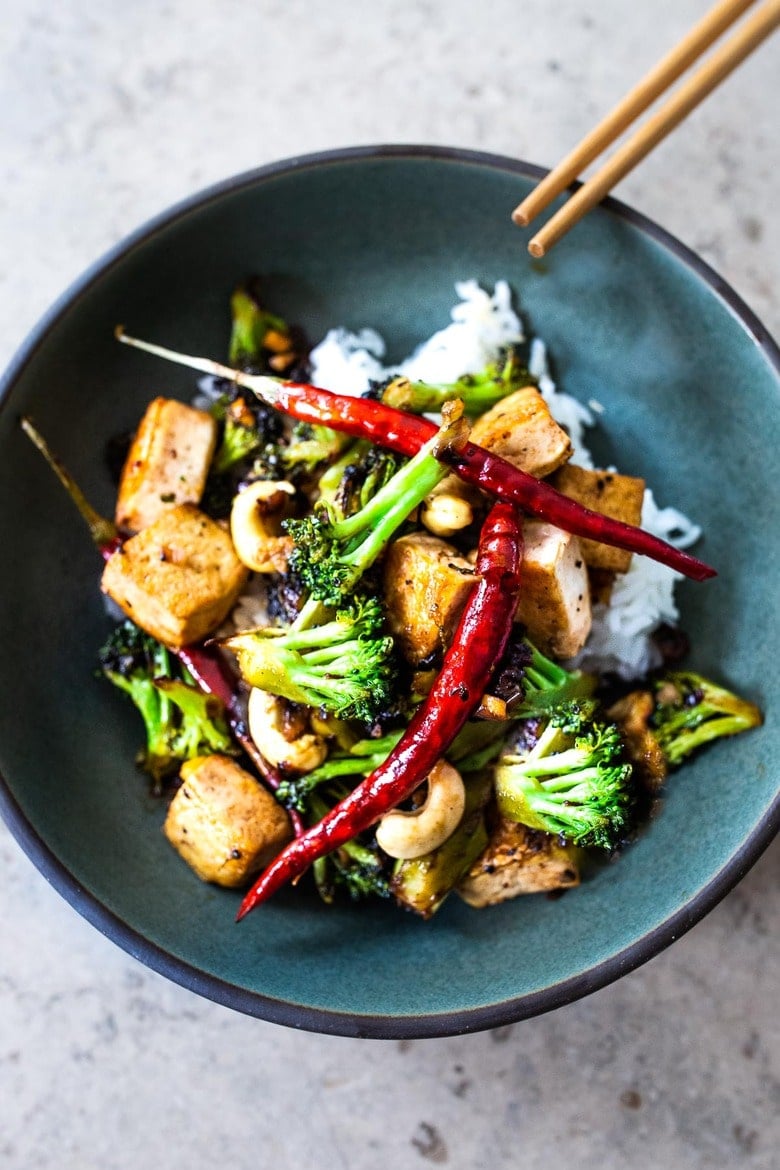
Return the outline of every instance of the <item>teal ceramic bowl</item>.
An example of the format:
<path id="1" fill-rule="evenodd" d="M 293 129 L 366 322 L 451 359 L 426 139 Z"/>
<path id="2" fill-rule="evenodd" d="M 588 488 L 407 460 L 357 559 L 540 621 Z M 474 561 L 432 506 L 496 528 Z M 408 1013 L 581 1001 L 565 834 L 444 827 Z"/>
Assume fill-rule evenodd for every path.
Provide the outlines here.
<path id="1" fill-rule="evenodd" d="M 281 162 L 223 183 L 166 212 L 111 252 L 69 289 L 30 336 L 4 378 L 0 416 L 0 541 L 4 579 L 0 667 L 0 804 L 10 829 L 46 878 L 93 924 L 138 959 L 190 989 L 245 1013 L 299 1028 L 371 1038 L 444 1035 L 497 1026 L 551 1009 L 599 988 L 659 952 L 703 916 L 744 874 L 777 830 L 778 730 L 774 693 L 780 529 L 775 471 L 780 427 L 779 352 L 750 311 L 710 269 L 662 230 L 613 200 L 588 216 L 544 263 L 531 263 L 509 212 L 543 172 L 523 163 L 455 150 L 380 146 Z M 429 924 L 384 904 L 326 909 L 304 892 L 285 892 L 237 926 L 238 895 L 199 883 L 160 834 L 163 813 L 133 765 L 140 727 L 132 707 L 95 675 L 95 653 L 109 626 L 96 583 L 101 566 L 78 517 L 18 425 L 19 414 L 31 413 L 99 508 L 111 511 L 114 491 L 102 456 L 107 438 L 132 428 L 152 395 L 192 396 L 193 376 L 114 343 L 114 324 L 191 353 L 224 354 L 227 298 L 236 279 L 256 271 L 269 277 L 277 310 L 318 336 L 331 324 L 378 326 L 398 358 L 447 321 L 457 280 L 510 281 L 529 329 L 548 342 L 560 388 L 607 408 L 599 456 L 647 479 L 663 502 L 676 504 L 705 528 L 698 552 L 720 571 L 707 585 L 682 584 L 679 596 L 696 666 L 756 700 L 768 713 L 764 728 L 702 754 L 669 782 L 661 815 L 622 858 L 558 901 L 535 896 L 477 912 L 453 897 Z"/>

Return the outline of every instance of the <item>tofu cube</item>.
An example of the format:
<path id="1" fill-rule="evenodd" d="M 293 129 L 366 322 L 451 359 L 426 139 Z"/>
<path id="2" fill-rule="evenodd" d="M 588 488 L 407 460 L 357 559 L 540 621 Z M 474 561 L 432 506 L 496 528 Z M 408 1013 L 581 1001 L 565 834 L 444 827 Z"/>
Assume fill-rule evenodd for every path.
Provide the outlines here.
<path id="1" fill-rule="evenodd" d="M 569 437 L 553 418 L 544 399 L 535 387 L 529 386 L 509 394 L 476 420 L 471 430 L 470 439 L 475 443 L 500 456 L 525 472 L 540 478 L 548 476 L 570 458 L 572 449 Z"/>
<path id="2" fill-rule="evenodd" d="M 526 521 L 523 527 L 525 546 L 521 574 L 520 591 L 516 619 L 527 627 L 529 637 L 542 652 L 555 658 L 566 659 L 575 655 L 583 646 L 591 629 L 592 615 L 588 575 L 578 538 L 542 521 Z"/>
<path id="3" fill-rule="evenodd" d="M 586 469 L 570 464 L 558 469 L 550 482 L 566 496 L 603 515 L 635 526 L 640 524 L 646 482 L 640 478 L 609 472 Z M 632 553 L 582 537 L 580 541 L 583 556 L 587 565 L 595 569 L 624 573 L 629 569 Z"/>
<path id="4" fill-rule="evenodd" d="M 457 888 L 459 895 L 471 906 L 477 908 L 494 905 L 521 895 L 574 887 L 580 883 L 578 851 L 575 847 L 561 845 L 556 838 L 501 817 L 491 836 L 487 848 L 477 859 Z"/>
<path id="5" fill-rule="evenodd" d="M 125 462 L 120 481 L 115 516 L 117 527 L 129 532 L 138 532 L 152 523 L 167 509 L 182 503 L 200 504 L 216 443 L 217 425 L 211 415 L 174 400 L 157 397 L 149 405 L 141 421 Z"/>
<path id="6" fill-rule="evenodd" d="M 248 570 L 237 557 L 229 534 L 218 524 L 192 505 L 184 504 L 166 510 L 155 522 L 127 540 L 105 563 L 101 584 L 102 590 L 116 602 L 129 618 L 159 640 L 173 647 L 199 641 L 217 628 L 233 606 L 248 576 Z"/>
<path id="7" fill-rule="evenodd" d="M 412 665 L 418 666 L 447 647 L 475 581 L 473 566 L 445 541 L 426 533 L 413 533 L 390 544 L 385 556 L 383 571 L 385 601 L 390 632 L 398 638 L 403 654 Z"/>
<path id="8" fill-rule="evenodd" d="M 168 840 L 202 880 L 228 887 L 242 886 L 276 856 L 292 837 L 289 815 L 258 781 L 229 757 L 219 754 L 187 760 L 181 768 L 182 783 L 171 801 L 163 829 Z"/>

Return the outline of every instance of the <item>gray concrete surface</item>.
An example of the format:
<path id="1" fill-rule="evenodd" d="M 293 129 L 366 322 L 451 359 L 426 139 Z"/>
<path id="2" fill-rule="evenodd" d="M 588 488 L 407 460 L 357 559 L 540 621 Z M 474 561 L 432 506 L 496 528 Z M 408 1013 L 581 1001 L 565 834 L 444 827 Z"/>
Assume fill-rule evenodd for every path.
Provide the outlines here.
<path id="1" fill-rule="evenodd" d="M 297 1033 L 233 1014 L 157 977 L 104 939 L 53 893 L 4 828 L 0 830 L 0 1166 L 15 1170 L 122 1170 L 151 1165 L 170 1170 L 219 1162 L 232 1167 L 324 1168 L 527 1167 L 557 1162 L 584 1170 L 709 1170 L 733 1166 L 764 1170 L 778 1165 L 777 845 L 704 922 L 651 963 L 592 997 L 536 1020 L 476 1036 L 402 1043 L 354 1041 Z M 214 180 L 276 158 L 342 145 L 388 141 L 450 144 L 512 154 L 551 166 L 706 8 L 705 0 L 490 0 L 256 1 L 88 0 L 4 0 L 0 47 L 0 362 L 7 358 L 52 299 L 93 259 L 149 215 Z M 776 214 L 780 145 L 777 118 L 780 41 L 764 47 L 619 189 L 618 194 L 684 239 L 732 283 L 776 335 L 780 330 L 780 231 Z"/>

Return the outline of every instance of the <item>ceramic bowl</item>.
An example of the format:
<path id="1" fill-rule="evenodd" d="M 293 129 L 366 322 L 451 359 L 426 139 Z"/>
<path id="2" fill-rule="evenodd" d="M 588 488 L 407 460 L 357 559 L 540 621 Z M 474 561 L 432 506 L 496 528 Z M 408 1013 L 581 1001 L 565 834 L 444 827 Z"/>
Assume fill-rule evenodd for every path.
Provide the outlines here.
<path id="1" fill-rule="evenodd" d="M 659 952 L 705 914 L 741 878 L 777 827 L 778 730 L 774 689 L 780 532 L 775 464 L 780 438 L 777 348 L 746 306 L 708 267 L 662 230 L 614 200 L 593 212 L 543 262 L 531 262 L 509 212 L 543 172 L 522 162 L 439 148 L 378 147 L 321 154 L 268 166 L 217 185 L 163 214 L 110 252 L 62 296 L 25 343 L 4 379 L 0 426 L 0 540 L 3 592 L 0 674 L 0 804 L 10 829 L 44 875 L 88 920 L 138 959 L 192 990 L 243 1012 L 299 1028 L 373 1038 L 442 1035 L 492 1027 L 555 1008 L 606 984 Z M 199 883 L 159 831 L 164 812 L 133 765 L 140 725 L 130 705 L 95 675 L 95 653 L 110 625 L 96 585 L 101 564 L 74 510 L 17 424 L 21 412 L 32 414 L 99 509 L 111 512 L 114 490 L 103 456 L 107 438 L 131 429 L 154 394 L 192 397 L 193 375 L 116 344 L 114 325 L 191 353 L 225 354 L 227 296 L 238 278 L 263 272 L 279 312 L 319 336 L 332 324 L 377 326 L 389 341 L 391 359 L 400 358 L 447 321 L 457 280 L 510 281 L 528 329 L 547 341 L 560 388 L 606 408 L 597 455 L 654 485 L 659 502 L 677 505 L 705 529 L 697 551 L 720 571 L 708 584 L 682 583 L 679 597 L 693 665 L 758 701 L 768 714 L 764 728 L 703 753 L 669 781 L 660 816 L 623 857 L 559 900 L 531 896 L 478 913 L 453 897 L 428 924 L 385 903 L 324 909 L 315 896 L 289 890 L 236 926 L 237 894 Z"/>

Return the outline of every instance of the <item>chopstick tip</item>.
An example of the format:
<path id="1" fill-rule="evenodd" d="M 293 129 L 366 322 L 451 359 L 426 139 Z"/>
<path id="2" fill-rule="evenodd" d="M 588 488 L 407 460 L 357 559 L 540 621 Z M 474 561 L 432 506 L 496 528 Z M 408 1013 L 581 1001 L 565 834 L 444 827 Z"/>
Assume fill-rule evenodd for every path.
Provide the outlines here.
<path id="1" fill-rule="evenodd" d="M 529 241 L 527 250 L 531 256 L 537 259 L 544 257 L 547 249 L 537 236 Z"/>
<path id="2" fill-rule="evenodd" d="M 522 202 L 512 213 L 511 217 L 513 222 L 520 227 L 527 227 L 530 221 L 530 217 L 524 212 Z"/>

